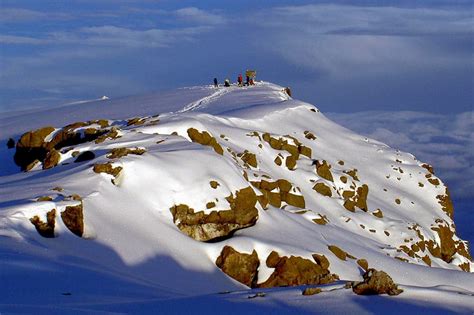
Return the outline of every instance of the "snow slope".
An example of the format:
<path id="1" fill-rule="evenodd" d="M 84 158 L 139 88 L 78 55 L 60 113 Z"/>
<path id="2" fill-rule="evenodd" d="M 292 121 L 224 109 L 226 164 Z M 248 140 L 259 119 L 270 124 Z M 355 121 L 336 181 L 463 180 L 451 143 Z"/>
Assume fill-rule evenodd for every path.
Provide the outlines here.
<path id="1" fill-rule="evenodd" d="M 108 120 L 106 125 L 97 121 L 73 130 L 84 137 L 88 128 L 117 133 L 101 142 L 89 141 L 60 148 L 58 166 L 43 170 L 40 162 L 30 172 L 21 172 L 13 161 L 14 149 L 0 148 L 0 190 L 0 312 L 46 312 L 50 313 L 103 311 L 148 312 L 158 309 L 177 313 L 209 309 L 209 302 L 218 310 L 235 313 L 259 307 L 263 312 L 277 311 L 290 313 L 297 308 L 302 312 L 372 312 L 390 307 L 413 311 L 470 312 L 474 309 L 474 275 L 464 271 L 474 267 L 467 254 L 467 244 L 458 238 L 446 202 L 446 188 L 429 167 L 408 153 L 397 151 L 378 141 L 362 137 L 329 120 L 312 105 L 291 98 L 277 85 L 262 82 L 252 87 L 213 88 L 209 86 L 186 88 L 155 95 L 96 101 L 32 112 L 13 113 L 0 118 L 2 142 L 12 137 L 17 141 L 24 132 L 47 126 L 54 127 L 44 140 L 51 141 L 68 124 L 100 119 Z M 245 253 L 257 252 L 259 258 L 258 283 L 264 283 L 274 270 L 266 265 L 266 257 L 274 250 L 281 256 L 298 256 L 312 260 L 312 254 L 317 253 L 328 257 L 331 272 L 338 275 L 341 281 L 325 287 L 326 292 L 315 296 L 301 296 L 301 288 L 250 290 L 221 271 L 215 263 L 225 244 Z M 210 242 L 195 240 L 180 229 L 180 220 L 169 210 L 178 205 L 185 205 L 206 215 L 230 208 L 227 198 L 250 186 L 257 196 L 271 196 L 284 199 L 281 187 L 263 191 L 261 183 L 285 180 L 292 185 L 288 193 L 297 201 L 258 202 L 256 223 Z M 344 281 L 361 280 L 361 269 L 356 261 L 365 258 L 371 267 L 385 271 L 406 291 L 397 297 L 360 297 L 343 288 Z M 61 215 L 68 207 L 82 205 L 84 227 L 82 237 L 73 235 Z M 36 217 L 43 223 L 54 208 L 54 238 L 41 237 L 29 219 Z M 122 167 L 118 176 L 94 172 L 93 165 L 110 163 L 112 167 Z M 143 149 L 145 153 L 109 158 L 113 148 Z M 205 130 L 214 140 L 214 145 L 203 145 L 189 132 L 192 127 L 202 136 Z M 340 260 L 329 248 L 333 244 L 357 259 Z M 76 163 L 77 156 L 86 151 L 94 152 L 95 159 Z M 263 290 L 267 296 L 248 299 L 254 292 Z M 427 304 L 426 300 L 435 297 L 438 302 Z"/>

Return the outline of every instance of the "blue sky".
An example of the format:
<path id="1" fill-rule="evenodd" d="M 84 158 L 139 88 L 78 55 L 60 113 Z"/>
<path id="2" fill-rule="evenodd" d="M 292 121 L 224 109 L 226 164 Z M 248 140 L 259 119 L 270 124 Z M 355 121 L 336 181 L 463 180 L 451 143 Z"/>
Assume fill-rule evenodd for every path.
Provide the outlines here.
<path id="1" fill-rule="evenodd" d="M 471 1 L 220 1 L 139 1 L 123 0 L 19 1 L 1 0 L 0 5 L 0 111 L 42 106 L 49 106 L 107 95 L 111 97 L 145 93 L 182 86 L 208 84 L 215 75 L 222 80 L 226 77 L 233 79 L 246 68 L 256 68 L 261 79 L 292 87 L 296 97 L 318 105 L 323 111 L 350 112 L 369 110 L 410 110 L 443 113 L 471 111 L 473 102 L 473 25 Z"/>

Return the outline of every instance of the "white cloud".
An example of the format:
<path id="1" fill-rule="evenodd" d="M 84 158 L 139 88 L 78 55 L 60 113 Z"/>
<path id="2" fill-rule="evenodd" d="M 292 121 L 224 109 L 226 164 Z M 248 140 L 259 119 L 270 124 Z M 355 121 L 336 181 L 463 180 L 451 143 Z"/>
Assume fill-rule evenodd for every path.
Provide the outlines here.
<path id="1" fill-rule="evenodd" d="M 414 112 L 380 112 L 362 112 L 350 114 L 343 114 L 329 113 L 328 117 L 346 127 L 366 136 L 383 142 L 395 148 L 412 153 L 420 160 L 434 166 L 437 175 L 448 184 L 454 198 L 474 198 L 474 118 L 474 111 L 451 115 Z"/>
<path id="2" fill-rule="evenodd" d="M 49 43 L 50 41 L 48 40 L 37 38 L 21 36 L 3 35 L 0 34 L 0 44 L 10 44 L 19 45 L 17 44 L 23 45 L 21 44 L 28 45 L 43 45 Z"/>
<path id="3" fill-rule="evenodd" d="M 225 23 L 225 19 L 223 16 L 199 9 L 195 7 L 188 7 L 186 8 L 179 9 L 174 12 L 174 15 L 183 21 L 191 23 L 201 24 L 208 25 L 214 25 L 221 24 Z"/>
<path id="4" fill-rule="evenodd" d="M 404 71 L 419 72 L 434 66 L 440 68 L 464 67 L 471 64 L 472 55 L 470 49 L 456 50 L 456 59 L 442 50 L 449 49 L 450 45 L 439 46 L 439 38 L 454 40 L 460 37 L 466 38 L 473 35 L 474 21 L 470 12 L 459 9 L 433 9 L 419 8 L 413 9 L 389 7 L 367 7 L 343 5 L 309 5 L 305 6 L 290 6 L 261 11 L 257 14 L 248 17 L 245 22 L 255 33 L 254 43 L 258 48 L 281 56 L 294 65 L 322 73 L 337 79 L 354 79 L 361 76 L 372 77 L 391 75 Z"/>
<path id="5" fill-rule="evenodd" d="M 0 7 L 0 23 L 13 23 L 28 22 L 49 19 L 54 19 L 58 20 L 69 19 L 71 16 L 65 13 L 53 12 L 55 13 L 31 10 L 19 8 L 10 8 Z"/>

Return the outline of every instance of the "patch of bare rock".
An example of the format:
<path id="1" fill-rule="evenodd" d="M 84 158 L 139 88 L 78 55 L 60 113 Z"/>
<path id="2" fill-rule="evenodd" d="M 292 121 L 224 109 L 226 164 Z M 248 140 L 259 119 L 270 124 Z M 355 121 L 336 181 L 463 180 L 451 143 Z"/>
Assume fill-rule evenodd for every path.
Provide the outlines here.
<path id="1" fill-rule="evenodd" d="M 230 210 L 213 211 L 207 215 L 203 211 L 195 212 L 194 209 L 182 204 L 173 206 L 170 210 L 173 216 L 173 221 L 182 232 L 198 241 L 209 241 L 227 237 L 232 235 L 236 230 L 252 226 L 255 224 L 258 218 L 258 211 L 256 207 L 257 197 L 255 193 L 251 187 L 247 187 L 235 192 L 235 198 L 232 194 L 225 199 L 229 202 Z"/>
<path id="2" fill-rule="evenodd" d="M 394 295 L 398 295 L 404 291 L 397 286 L 392 279 L 386 272 L 377 270 L 370 268 L 364 273 L 362 282 L 352 282 L 352 288 L 353 292 L 359 295 L 374 295 L 383 294 Z"/>

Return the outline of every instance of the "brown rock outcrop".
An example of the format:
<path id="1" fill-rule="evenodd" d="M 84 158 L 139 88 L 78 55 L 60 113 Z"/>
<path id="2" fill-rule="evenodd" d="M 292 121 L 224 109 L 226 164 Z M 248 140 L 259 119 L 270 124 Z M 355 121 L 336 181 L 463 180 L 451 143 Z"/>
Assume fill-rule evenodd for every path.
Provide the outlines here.
<path id="1" fill-rule="evenodd" d="M 121 166 L 113 167 L 111 162 L 107 162 L 109 163 L 100 163 L 94 164 L 93 169 L 94 172 L 97 173 L 106 173 L 111 175 L 115 177 L 115 178 L 119 175 L 122 170 L 122 168 Z"/>
<path id="2" fill-rule="evenodd" d="M 110 150 L 107 155 L 107 158 L 112 159 L 120 158 L 129 155 L 127 154 L 142 155 L 147 151 L 145 149 L 141 148 L 115 148 L 111 150 Z"/>
<path id="3" fill-rule="evenodd" d="M 454 209 L 453 204 L 450 197 L 450 193 L 447 187 L 445 190 L 445 194 L 443 195 L 437 195 L 436 198 L 441 206 L 443 211 L 452 219 L 454 219 L 453 217 L 454 213 Z"/>
<path id="4" fill-rule="evenodd" d="M 352 284 L 352 288 L 353 292 L 359 295 L 375 295 L 380 294 L 397 295 L 403 292 L 403 290 L 398 288 L 389 275 L 383 271 L 378 271 L 372 268 L 370 268 L 364 273 L 363 278 L 363 282 L 357 282 Z"/>
<path id="5" fill-rule="evenodd" d="M 255 250 L 250 254 L 241 253 L 235 250 L 229 246 L 225 246 L 222 250 L 219 256 L 216 261 L 216 265 L 225 273 L 231 277 L 239 282 L 252 288 L 256 287 L 258 278 L 258 268 L 260 264 L 258 256 Z"/>
<path id="6" fill-rule="evenodd" d="M 369 187 L 365 184 L 364 184 L 360 187 L 358 187 L 356 191 L 344 191 L 342 195 L 345 201 L 343 205 L 348 210 L 352 212 L 355 212 L 355 208 L 357 207 L 362 210 L 366 212 L 368 211 L 367 200 L 368 195 L 369 191 Z"/>
<path id="7" fill-rule="evenodd" d="M 16 145 L 16 151 L 14 156 L 14 160 L 17 165 L 21 167 L 22 170 L 26 170 L 27 166 L 36 160 L 43 161 L 47 154 L 48 150 L 44 146 L 45 138 L 52 133 L 55 129 L 52 127 L 46 127 L 35 130 L 27 132 L 23 134 L 19 140 Z"/>
<path id="8" fill-rule="evenodd" d="M 53 149 L 47 153 L 47 154 L 43 162 L 43 169 L 49 169 L 54 167 L 58 165 L 59 161 L 60 161 L 61 155 L 57 150 Z"/>
<path id="9" fill-rule="evenodd" d="M 321 288 L 305 288 L 302 293 L 302 295 L 308 296 L 311 295 L 319 294 L 319 293 L 323 292 Z"/>
<path id="10" fill-rule="evenodd" d="M 313 190 L 314 190 L 320 194 L 324 196 L 331 197 L 332 197 L 332 193 L 331 188 L 323 183 L 316 183 L 313 188 Z"/>
<path id="11" fill-rule="evenodd" d="M 271 268 L 276 268 L 270 276 L 265 282 L 258 285 L 261 288 L 266 288 L 284 286 L 291 286 L 315 284 L 324 284 L 333 282 L 339 279 L 337 275 L 331 274 L 328 269 L 323 267 L 327 263 L 321 264 L 312 262 L 311 260 L 296 256 L 285 257 L 287 256 L 280 257 L 274 250 L 267 258 L 266 265 Z"/>
<path id="12" fill-rule="evenodd" d="M 278 179 L 278 180 L 271 182 L 272 181 L 262 180 L 259 182 L 254 181 L 250 183 L 259 190 L 263 195 L 257 197 L 264 210 L 268 207 L 268 204 L 281 209 L 281 203 L 285 202 L 289 205 L 296 207 L 303 208 L 305 207 L 305 201 L 304 196 L 297 194 L 291 192 L 293 185 L 288 181 L 284 179 Z"/>
<path id="13" fill-rule="evenodd" d="M 340 259 L 345 261 L 348 258 L 355 259 L 355 257 L 349 254 L 345 251 L 334 245 L 328 245 L 328 249 L 335 255 Z"/>
<path id="14" fill-rule="evenodd" d="M 216 139 L 210 135 L 207 131 L 199 132 L 197 129 L 193 128 L 189 128 L 187 131 L 188 135 L 192 142 L 195 142 L 200 144 L 203 145 L 212 147 L 217 154 L 223 155 L 223 150 L 222 146 L 218 143 Z"/>
<path id="15" fill-rule="evenodd" d="M 191 208 L 183 204 L 173 206 L 170 210 L 173 216 L 173 221 L 182 232 L 199 241 L 208 241 L 223 238 L 229 236 L 237 230 L 251 226 L 255 224 L 258 218 L 258 211 L 255 206 L 257 201 L 257 196 L 251 187 L 247 187 L 236 192 L 235 197 L 232 195 L 226 198 L 230 206 L 230 210 L 213 211 L 207 215 L 202 211 L 196 212 Z"/>
<path id="16" fill-rule="evenodd" d="M 320 161 L 316 160 L 316 173 L 322 178 L 332 182 L 334 181 L 333 178 L 331 171 L 330 172 L 331 166 L 324 160 Z"/>
<path id="17" fill-rule="evenodd" d="M 61 212 L 61 217 L 64 223 L 69 230 L 77 236 L 82 237 L 84 231 L 83 208 L 82 202 L 81 204 L 74 206 L 67 206 L 63 212 Z"/>
<path id="18" fill-rule="evenodd" d="M 55 223 L 55 219 L 56 211 L 57 210 L 53 209 L 51 211 L 47 212 L 47 221 L 46 223 L 42 221 L 41 220 L 38 216 L 34 216 L 33 218 L 30 218 L 30 222 L 34 225 L 38 233 L 42 236 L 46 238 L 53 238 L 55 237 L 54 233 Z"/>

